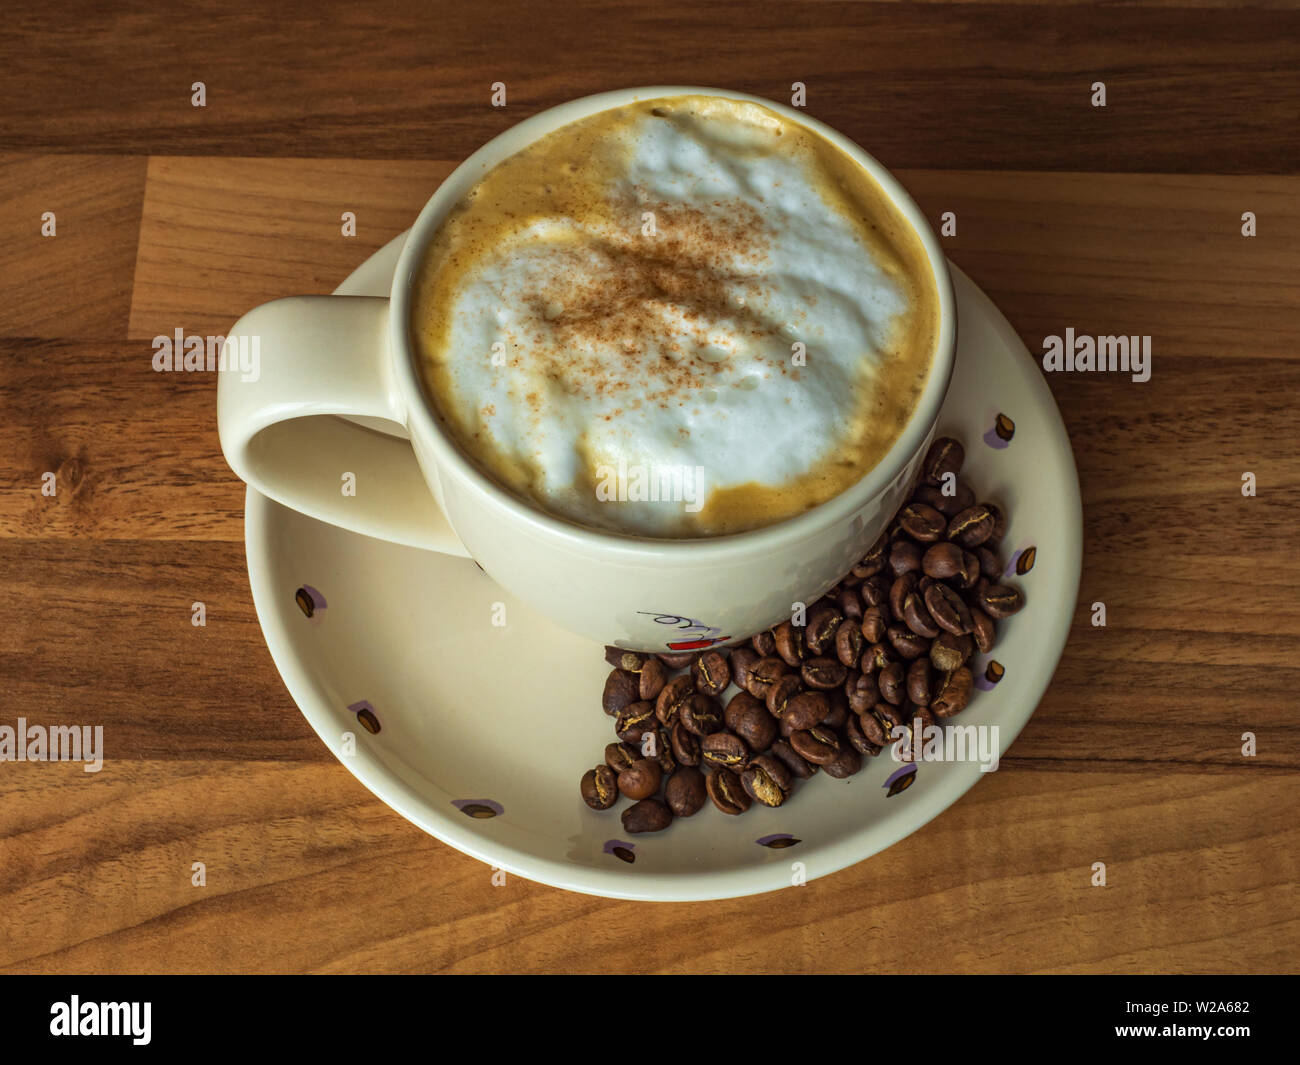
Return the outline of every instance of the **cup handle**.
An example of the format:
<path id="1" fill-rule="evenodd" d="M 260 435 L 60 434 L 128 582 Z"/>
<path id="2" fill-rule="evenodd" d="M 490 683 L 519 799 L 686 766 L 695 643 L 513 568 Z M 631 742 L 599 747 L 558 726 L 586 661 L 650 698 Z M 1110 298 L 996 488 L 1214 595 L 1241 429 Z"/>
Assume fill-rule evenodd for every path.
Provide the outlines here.
<path id="1" fill-rule="evenodd" d="M 222 448 L 229 465 L 240 478 L 274 501 L 330 524 L 392 542 L 469 557 L 434 498 L 407 441 L 347 420 L 350 416 L 404 424 L 405 411 L 393 377 L 388 348 L 389 299 L 363 296 L 310 296 L 279 299 L 253 309 L 236 323 L 227 338 L 225 367 L 218 375 L 218 427 Z M 345 494 L 348 473 L 355 477 L 355 494 Z"/>

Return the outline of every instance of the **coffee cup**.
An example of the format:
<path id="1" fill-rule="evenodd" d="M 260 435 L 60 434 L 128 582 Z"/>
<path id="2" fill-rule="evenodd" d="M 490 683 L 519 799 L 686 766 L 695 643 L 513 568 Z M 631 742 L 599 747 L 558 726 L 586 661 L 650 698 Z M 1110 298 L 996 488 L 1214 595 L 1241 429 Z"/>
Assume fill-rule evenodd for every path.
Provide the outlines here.
<path id="1" fill-rule="evenodd" d="M 320 296 L 279 299 L 248 312 L 231 330 L 226 343 L 257 342 L 259 375 L 220 374 L 217 417 L 223 450 L 232 469 L 255 490 L 286 506 L 337 526 L 397 543 L 472 558 L 506 590 L 568 630 L 602 643 L 646 651 L 682 651 L 735 643 L 790 616 L 798 603 L 812 603 L 864 555 L 906 497 L 931 439 L 952 371 L 956 334 L 955 301 L 944 255 L 920 209 L 882 165 L 843 135 L 791 108 L 724 89 L 656 87 L 607 92 L 548 109 L 499 135 L 468 158 L 440 186 L 409 230 L 388 298 Z M 642 100 L 701 96 L 753 103 L 814 132 L 869 176 L 914 233 L 933 283 L 937 327 L 928 372 L 900 430 L 880 459 L 848 488 L 792 517 L 732 535 L 661 537 L 597 528 L 559 516 L 502 484 L 468 456 L 430 400 L 418 362 L 413 316 L 422 262 L 449 216 L 486 174 L 539 139 L 577 121 Z"/>

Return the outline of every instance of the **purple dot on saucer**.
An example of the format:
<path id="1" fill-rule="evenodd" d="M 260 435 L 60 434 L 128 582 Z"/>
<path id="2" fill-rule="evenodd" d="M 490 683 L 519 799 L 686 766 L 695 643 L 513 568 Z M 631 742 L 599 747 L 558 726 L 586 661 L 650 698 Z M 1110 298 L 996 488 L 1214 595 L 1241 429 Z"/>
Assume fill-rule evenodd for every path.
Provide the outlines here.
<path id="1" fill-rule="evenodd" d="M 910 787 L 915 779 L 917 772 L 917 767 L 914 763 L 898 769 L 890 775 L 883 786 L 887 788 L 887 798 L 895 796 Z"/>
<path id="2" fill-rule="evenodd" d="M 1001 450 L 1006 448 L 1014 436 L 1015 430 L 1014 422 L 1004 414 L 1000 413 L 996 417 L 993 425 L 983 436 L 983 441 L 990 447 Z"/>
<path id="3" fill-rule="evenodd" d="M 318 590 L 309 585 L 302 585 L 295 593 L 295 601 L 305 616 L 309 618 L 314 617 L 317 613 L 326 609 L 327 605 L 325 598 Z"/>
<path id="4" fill-rule="evenodd" d="M 1029 572 L 1035 564 L 1037 548 L 1031 545 L 1018 552 L 1013 559 L 1011 565 L 1016 575 L 1023 576 Z"/>
<path id="5" fill-rule="evenodd" d="M 373 706 L 367 701 L 363 700 L 349 705 L 348 709 L 357 715 L 358 720 L 366 730 L 372 734 L 378 734 L 381 730 L 380 722 Z"/>
<path id="6" fill-rule="evenodd" d="M 479 819 L 487 819 L 502 815 L 505 807 L 491 799 L 459 799 L 451 801 L 460 811 L 468 816 Z"/>
<path id="7" fill-rule="evenodd" d="M 991 691 L 1001 680 L 1005 674 L 1005 670 L 1001 663 L 995 660 L 990 660 L 983 672 L 976 676 L 974 682 L 977 688 L 984 691 Z"/>
<path id="8" fill-rule="evenodd" d="M 629 864 L 635 863 L 636 847 L 633 843 L 617 839 L 606 840 L 603 849 L 604 853 L 611 854 Z"/>

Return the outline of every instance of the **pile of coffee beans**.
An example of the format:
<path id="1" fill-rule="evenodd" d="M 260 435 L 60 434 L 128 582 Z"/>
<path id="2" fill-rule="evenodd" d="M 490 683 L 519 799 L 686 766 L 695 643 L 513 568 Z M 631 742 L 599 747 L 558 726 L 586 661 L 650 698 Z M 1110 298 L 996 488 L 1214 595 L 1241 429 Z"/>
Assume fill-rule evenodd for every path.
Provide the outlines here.
<path id="1" fill-rule="evenodd" d="M 977 502 L 973 489 L 957 477 L 965 455 L 960 441 L 940 437 L 926 453 L 918 486 L 865 557 L 805 613 L 730 649 L 656 655 L 606 647 L 606 660 L 613 666 L 602 695 L 603 710 L 613 718 L 617 741 L 607 745 L 603 762 L 582 776 L 581 796 L 592 809 L 607 810 L 622 796 L 633 801 L 621 814 L 626 833 L 661 831 L 675 818 L 695 815 L 708 800 L 725 814 L 741 814 L 754 803 L 776 808 L 789 798 L 796 780 L 807 780 L 820 769 L 835 778 L 849 777 L 894 740 L 900 727 L 910 734 L 965 710 L 973 693 L 972 656 L 992 649 L 998 622 L 1022 609 L 1022 592 L 999 581 L 1005 567 L 998 548 L 1006 530 L 1006 515 L 994 504 Z M 719 699 L 733 682 L 741 690 L 724 705 Z"/>

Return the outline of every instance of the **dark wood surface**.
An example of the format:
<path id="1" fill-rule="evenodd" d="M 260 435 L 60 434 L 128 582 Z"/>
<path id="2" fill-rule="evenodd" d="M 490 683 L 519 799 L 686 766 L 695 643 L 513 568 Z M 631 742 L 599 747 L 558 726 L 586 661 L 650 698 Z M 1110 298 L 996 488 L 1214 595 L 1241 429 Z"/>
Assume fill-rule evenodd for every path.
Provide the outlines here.
<path id="1" fill-rule="evenodd" d="M 674 953 L 615 964 L 662 971 L 1294 971 L 1300 930 L 1298 574 L 1300 197 L 1295 135 L 1300 97 L 1300 14 L 1283 7 L 817 3 L 632 6 L 606 2 L 562 13 L 539 5 L 296 5 L 262 16 L 201 5 L 164 15 L 55 3 L 0 24 L 0 681 L 7 696 L 0 724 L 96 721 L 111 737 L 111 762 L 93 779 L 74 765 L 0 763 L 0 971 L 578 971 L 607 966 L 619 927 L 669 934 Z M 636 83 L 716 84 L 785 99 L 794 80 L 808 84 L 808 111 L 857 139 L 895 169 L 930 217 L 958 212 L 948 252 L 1000 306 L 1034 352 L 1061 330 L 1153 335 L 1152 381 L 1048 377 L 1074 443 L 1086 510 L 1083 584 L 1073 634 L 1048 695 L 996 774 L 915 835 L 867 862 L 794 892 L 732 902 L 655 906 L 584 898 L 517 879 L 493 890 L 486 867 L 425 836 L 369 795 L 322 747 L 285 693 L 260 636 L 244 572 L 241 487 L 219 454 L 211 379 L 152 373 L 150 337 L 161 332 L 220 333 L 253 304 L 288 293 L 326 292 L 408 223 L 455 162 L 502 128 L 565 98 Z M 358 212 L 357 238 L 339 237 L 340 211 Z M 487 106 L 491 82 L 507 83 L 509 107 Z M 208 862 L 209 887 L 190 887 L 192 861 Z M 192 81 L 207 81 L 208 108 L 189 106 Z M 1107 109 L 1088 105 L 1092 81 L 1107 82 Z M 209 605 L 205 630 L 188 623 L 195 598 Z M 59 496 L 40 496 L 42 472 L 58 472 Z M 44 210 L 57 212 L 58 237 L 39 236 Z M 1259 236 L 1240 236 L 1242 211 L 1257 213 Z M 1107 628 L 1088 624 L 1093 601 L 1107 603 Z M 1094 861 L 1107 862 L 1108 886 L 1089 886 Z M 1242 498 L 1242 472 L 1258 475 L 1258 497 Z M 1244 731 L 1259 736 L 1255 758 L 1240 755 Z"/>

